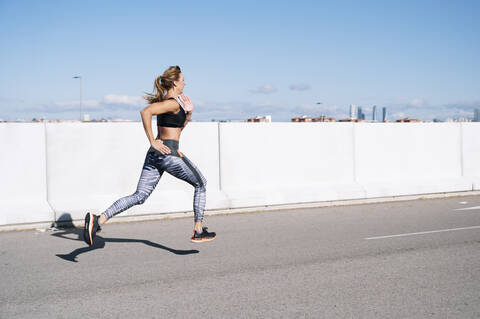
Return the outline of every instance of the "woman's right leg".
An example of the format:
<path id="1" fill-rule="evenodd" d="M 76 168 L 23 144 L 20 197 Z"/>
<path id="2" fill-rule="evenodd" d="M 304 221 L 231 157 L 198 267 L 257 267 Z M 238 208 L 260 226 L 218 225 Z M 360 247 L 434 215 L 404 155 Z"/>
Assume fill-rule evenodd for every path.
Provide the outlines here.
<path id="1" fill-rule="evenodd" d="M 159 158 L 155 157 L 153 153 L 149 151 L 147 154 L 139 181 L 135 192 L 131 195 L 122 198 L 116 201 L 106 210 L 98 216 L 88 212 L 85 217 L 84 234 L 84 241 L 91 246 L 93 246 L 96 233 L 100 225 L 104 224 L 108 219 L 122 212 L 135 205 L 142 204 L 147 199 L 154 189 L 163 173 L 163 169 L 159 168 L 158 163 Z"/>
<path id="2" fill-rule="evenodd" d="M 142 204 L 150 195 L 156 186 L 159 180 L 163 173 L 163 170 L 159 170 L 156 166 L 149 162 L 148 157 L 143 167 L 142 171 L 137 187 L 136 191 L 132 194 L 128 196 L 122 198 L 116 201 L 106 210 L 102 214 L 99 221 L 101 225 L 107 220 L 112 217 L 126 210 L 135 205 Z"/>

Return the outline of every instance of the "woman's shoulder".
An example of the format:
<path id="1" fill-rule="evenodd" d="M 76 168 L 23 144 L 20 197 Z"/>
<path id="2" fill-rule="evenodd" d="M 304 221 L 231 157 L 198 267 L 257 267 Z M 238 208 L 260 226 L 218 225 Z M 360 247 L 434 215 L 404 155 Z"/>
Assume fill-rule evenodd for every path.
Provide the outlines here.
<path id="1" fill-rule="evenodd" d="M 166 112 L 166 114 L 177 114 L 183 107 L 179 100 L 177 98 L 173 97 L 168 97 L 170 98 L 166 98 L 161 102 L 165 104 L 166 104 L 168 109 L 169 109 L 169 112 Z"/>
<path id="2" fill-rule="evenodd" d="M 153 115 L 156 115 L 164 113 L 173 113 L 178 112 L 179 106 L 177 102 L 169 99 L 164 99 L 163 101 L 157 102 L 151 104 L 147 107 Z"/>

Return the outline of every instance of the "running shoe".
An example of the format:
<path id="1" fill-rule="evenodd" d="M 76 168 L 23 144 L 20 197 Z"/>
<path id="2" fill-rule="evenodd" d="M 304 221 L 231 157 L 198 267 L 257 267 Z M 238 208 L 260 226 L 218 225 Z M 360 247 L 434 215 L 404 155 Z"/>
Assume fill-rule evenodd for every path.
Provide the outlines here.
<path id="1" fill-rule="evenodd" d="M 100 227 L 98 223 L 99 217 L 89 212 L 90 213 L 87 213 L 85 217 L 84 234 L 84 239 L 86 243 L 90 246 L 93 246 L 93 244 L 96 233 Z"/>
<path id="2" fill-rule="evenodd" d="M 193 242 L 205 242 L 214 240 L 216 237 L 216 233 L 214 232 L 208 232 L 207 230 L 208 228 L 206 227 L 202 227 L 203 231 L 200 233 L 198 233 L 195 229 L 191 238 L 192 243 Z"/>

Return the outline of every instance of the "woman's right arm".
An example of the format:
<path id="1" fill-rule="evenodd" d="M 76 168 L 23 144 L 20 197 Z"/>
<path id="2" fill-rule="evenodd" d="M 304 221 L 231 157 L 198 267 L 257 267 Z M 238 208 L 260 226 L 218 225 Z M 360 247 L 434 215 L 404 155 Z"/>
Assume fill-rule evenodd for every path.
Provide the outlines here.
<path id="1" fill-rule="evenodd" d="M 166 146 L 165 146 L 161 140 L 156 140 L 153 135 L 152 124 L 152 116 L 154 115 L 166 113 L 170 112 L 174 112 L 178 109 L 178 104 L 173 100 L 165 100 L 165 101 L 154 103 L 149 105 L 142 110 L 140 112 L 144 129 L 151 146 L 158 150 L 163 154 L 170 154 L 170 149 Z"/>

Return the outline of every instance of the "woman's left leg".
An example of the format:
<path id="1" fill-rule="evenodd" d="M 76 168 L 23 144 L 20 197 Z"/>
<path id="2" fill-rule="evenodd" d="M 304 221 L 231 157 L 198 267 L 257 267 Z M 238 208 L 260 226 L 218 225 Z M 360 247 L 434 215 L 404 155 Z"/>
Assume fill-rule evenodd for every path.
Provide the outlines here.
<path id="1" fill-rule="evenodd" d="M 216 234 L 213 232 L 208 232 L 207 227 L 203 227 L 203 218 L 206 201 L 206 180 L 205 178 L 194 164 L 185 156 L 180 152 L 177 151 L 179 156 L 167 156 L 167 159 L 162 164 L 162 169 L 174 176 L 189 183 L 195 187 L 193 205 L 195 223 L 194 224 L 194 231 L 190 241 L 194 242 L 203 242 L 210 241 L 216 238 Z"/>
<path id="2" fill-rule="evenodd" d="M 185 156 L 179 152 L 179 156 L 167 156 L 162 164 L 162 169 L 174 176 L 190 184 L 195 187 L 194 193 L 193 206 L 195 222 L 202 222 L 206 203 L 206 186 L 207 182 L 205 178 L 198 168 Z"/>

